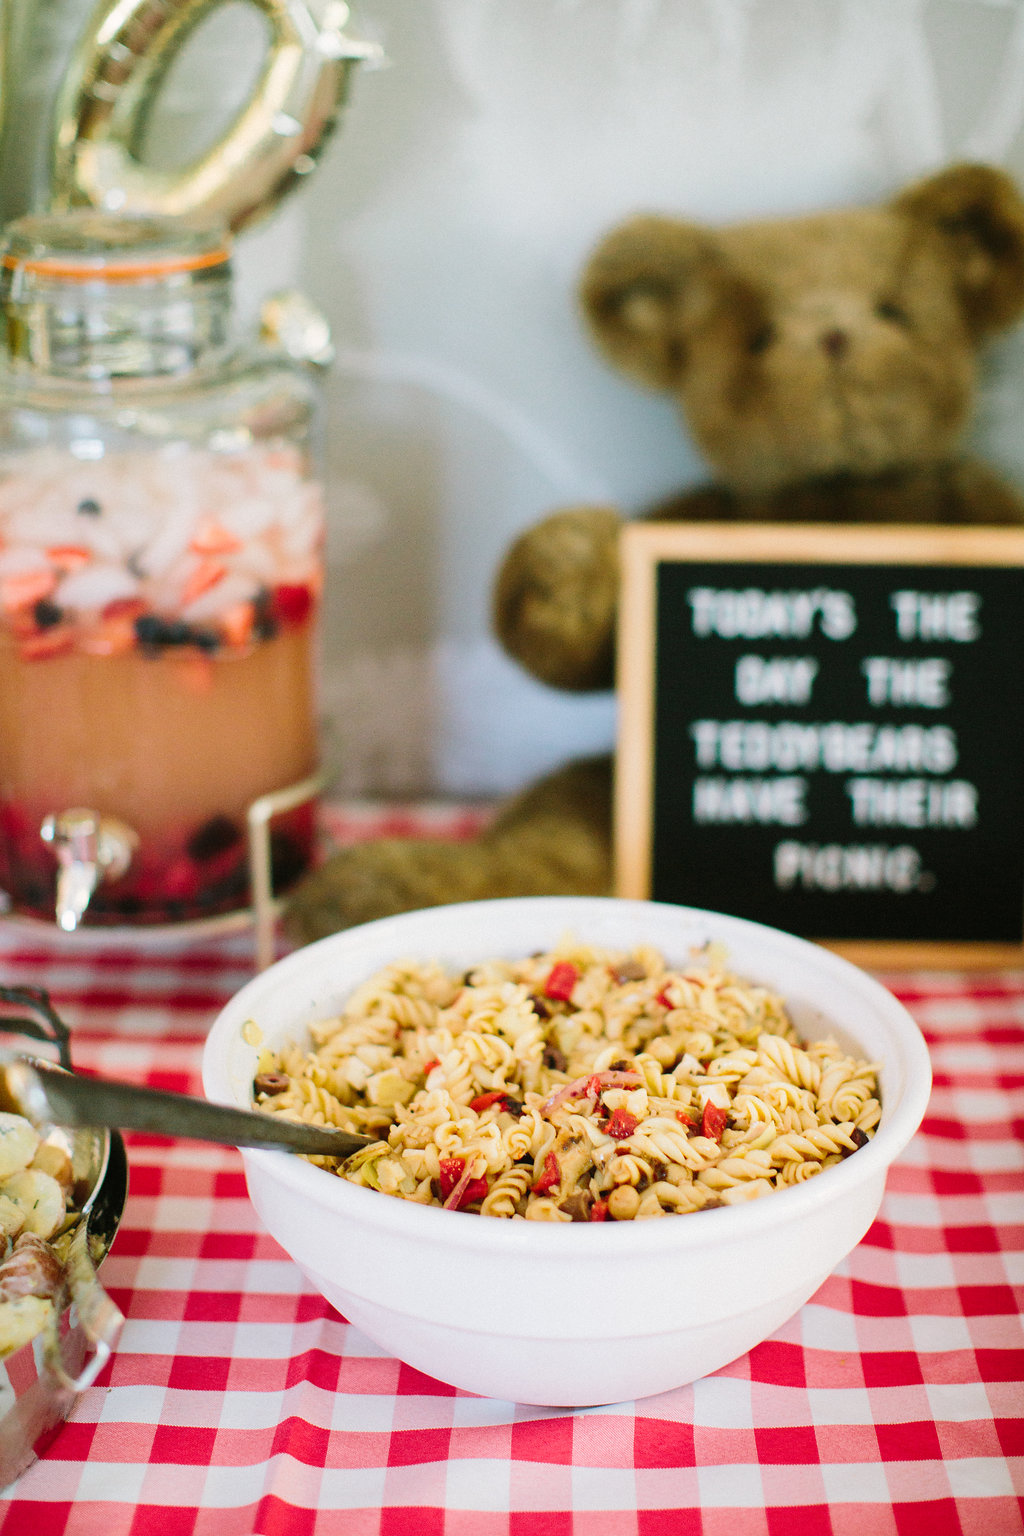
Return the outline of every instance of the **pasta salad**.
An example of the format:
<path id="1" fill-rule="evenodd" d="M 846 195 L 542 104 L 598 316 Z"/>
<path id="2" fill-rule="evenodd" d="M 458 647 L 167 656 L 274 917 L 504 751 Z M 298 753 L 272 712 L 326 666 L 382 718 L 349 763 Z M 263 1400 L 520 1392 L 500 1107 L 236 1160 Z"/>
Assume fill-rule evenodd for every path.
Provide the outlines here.
<path id="1" fill-rule="evenodd" d="M 713 944 L 674 967 L 652 946 L 620 951 L 594 947 L 567 937 L 553 950 L 516 960 L 490 959 L 455 977 L 436 962 L 409 961 L 386 966 L 357 989 L 338 1016 L 312 1025 L 310 1049 L 296 1044 L 259 1052 L 253 1092 L 257 1107 L 268 1113 L 369 1134 L 375 1140 L 347 1159 L 309 1159 L 346 1179 L 402 1199 L 499 1218 L 560 1222 L 641 1220 L 748 1201 L 814 1176 L 864 1146 L 880 1121 L 877 1064 L 852 1058 L 832 1039 L 802 1043 L 780 997 L 731 973 L 724 952 Z"/>

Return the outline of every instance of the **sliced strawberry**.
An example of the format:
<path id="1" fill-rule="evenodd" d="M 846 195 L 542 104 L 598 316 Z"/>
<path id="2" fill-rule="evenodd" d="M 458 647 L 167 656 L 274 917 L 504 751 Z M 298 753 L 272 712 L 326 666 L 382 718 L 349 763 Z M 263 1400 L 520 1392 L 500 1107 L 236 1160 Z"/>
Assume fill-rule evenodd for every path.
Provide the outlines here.
<path id="1" fill-rule="evenodd" d="M 188 546 L 192 552 L 204 555 L 223 555 L 238 552 L 243 547 L 241 541 L 214 518 L 209 517 L 201 520 Z"/>
<path id="2" fill-rule="evenodd" d="M 222 562 L 208 557 L 199 560 L 186 579 L 181 592 L 181 605 L 185 607 L 220 581 L 227 573 L 227 566 Z"/>
<path id="3" fill-rule="evenodd" d="M 90 562 L 93 557 L 93 553 L 87 546 L 69 544 L 49 546 L 45 552 L 47 557 L 55 567 L 66 573 L 80 569 Z"/>
<path id="4" fill-rule="evenodd" d="M 119 618 L 128 618 L 133 620 L 147 611 L 147 604 L 144 599 L 134 596 L 123 596 L 111 600 L 101 609 L 101 618 L 105 620 Z"/>
<path id="5" fill-rule="evenodd" d="M 69 626 L 55 626 L 20 638 L 18 642 L 18 654 L 25 660 L 42 660 L 70 653 L 75 646 L 75 631 Z"/>
<path id="6" fill-rule="evenodd" d="M 51 568 L 37 568 L 8 575 L 0 583 L 0 603 L 7 610 L 17 610 L 32 606 L 41 599 L 49 597 L 57 585 L 57 576 Z"/>
<path id="7" fill-rule="evenodd" d="M 255 623 L 255 610 L 252 602 L 244 601 L 229 606 L 220 615 L 219 621 L 221 629 L 228 644 L 240 648 L 248 644 L 252 637 Z"/>

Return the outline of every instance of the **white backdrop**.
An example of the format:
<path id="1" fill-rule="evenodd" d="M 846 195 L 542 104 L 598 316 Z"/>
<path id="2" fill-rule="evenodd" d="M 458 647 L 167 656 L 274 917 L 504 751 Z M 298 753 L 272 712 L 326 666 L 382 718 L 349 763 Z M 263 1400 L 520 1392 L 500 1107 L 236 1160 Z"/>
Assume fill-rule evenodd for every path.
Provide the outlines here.
<path id="1" fill-rule="evenodd" d="M 488 633 L 488 590 L 501 553 L 518 529 L 563 503 L 596 497 L 634 511 L 665 491 L 699 480 L 703 472 L 668 403 L 615 378 L 587 343 L 575 313 L 574 280 L 587 250 L 607 227 L 642 207 L 717 221 L 874 199 L 954 158 L 985 157 L 1024 176 L 1024 0 L 360 0 L 351 30 L 382 42 L 389 66 L 360 75 L 339 133 L 306 188 L 238 247 L 244 313 L 269 289 L 296 281 L 328 312 L 339 353 L 328 387 L 330 574 L 323 695 L 340 787 L 349 793 L 506 792 L 571 754 L 611 743 L 614 705 L 608 696 L 572 699 L 536 685 L 503 657 Z M 241 99 L 259 47 L 250 7 L 230 4 L 197 35 L 167 84 L 158 124 L 166 141 L 186 142 L 227 80 Z M 1024 484 L 1019 424 L 1024 396 L 1024 340 L 1015 335 L 991 355 L 975 435 L 977 448 Z M 49 30 L 25 85 L 37 121 L 62 48 L 93 0 L 48 0 Z"/>

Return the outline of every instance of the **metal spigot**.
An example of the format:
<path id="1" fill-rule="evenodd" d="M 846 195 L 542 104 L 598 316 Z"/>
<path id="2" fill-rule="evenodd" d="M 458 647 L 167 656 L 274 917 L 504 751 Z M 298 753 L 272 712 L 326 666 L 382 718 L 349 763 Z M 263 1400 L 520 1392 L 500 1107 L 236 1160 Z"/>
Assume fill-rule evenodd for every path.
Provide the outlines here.
<path id="1" fill-rule="evenodd" d="M 56 897 L 56 916 L 59 927 L 66 932 L 74 931 L 78 926 L 97 886 L 102 880 L 119 878 L 128 870 L 139 836 L 125 823 L 87 808 L 74 808 L 45 817 L 40 829 L 41 839 L 51 845 L 58 861 Z"/>

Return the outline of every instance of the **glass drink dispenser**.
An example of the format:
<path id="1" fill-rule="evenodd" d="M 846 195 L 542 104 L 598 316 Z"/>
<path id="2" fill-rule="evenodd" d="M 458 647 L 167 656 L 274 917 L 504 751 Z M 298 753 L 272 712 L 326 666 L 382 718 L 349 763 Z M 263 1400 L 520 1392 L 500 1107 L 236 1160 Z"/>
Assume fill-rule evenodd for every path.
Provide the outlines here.
<path id="1" fill-rule="evenodd" d="M 0 402 L 0 887 L 13 909 L 63 926 L 179 923 L 242 910 L 250 903 L 250 809 L 276 793 L 288 808 L 268 822 L 273 889 L 284 889 L 309 863 L 313 850 L 315 804 L 302 788 L 317 772 L 316 642 L 323 567 L 324 513 L 316 462 L 317 383 L 313 369 L 269 348 L 237 346 L 232 335 L 230 256 L 222 235 L 165 221 L 82 212 L 20 219 L 8 228 L 2 261 L 2 297 L 7 349 Z"/>

